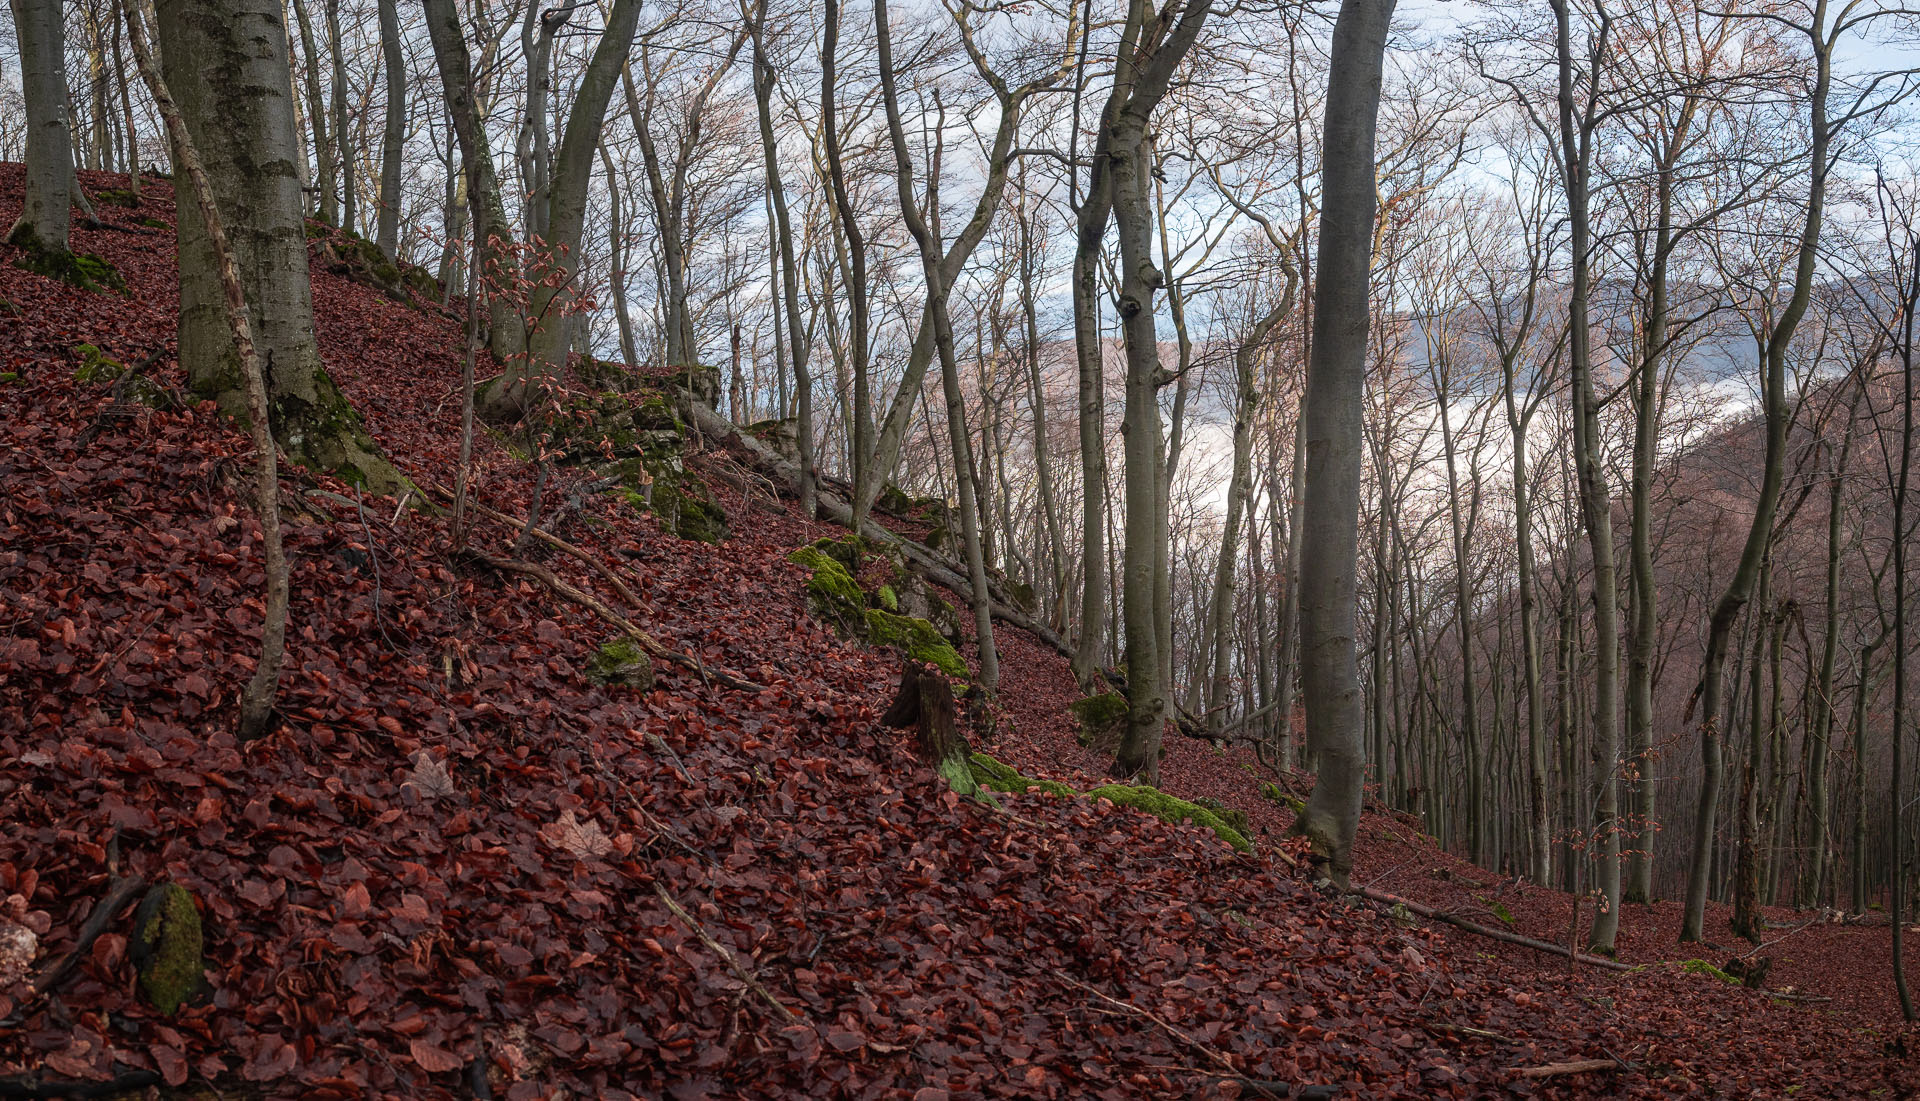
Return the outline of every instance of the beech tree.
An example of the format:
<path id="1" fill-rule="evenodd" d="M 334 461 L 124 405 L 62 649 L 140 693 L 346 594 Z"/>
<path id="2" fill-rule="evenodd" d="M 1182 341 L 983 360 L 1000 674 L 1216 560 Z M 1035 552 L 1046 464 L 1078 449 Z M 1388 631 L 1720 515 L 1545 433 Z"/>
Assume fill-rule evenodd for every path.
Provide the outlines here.
<path id="1" fill-rule="evenodd" d="M 226 231 L 247 297 L 253 341 L 263 370 L 274 436 L 294 462 L 326 470 L 384 493 L 402 485 L 323 366 L 315 338 L 302 196 L 295 167 L 298 155 L 283 8 L 260 0 L 162 0 L 157 6 L 161 71 L 213 187 L 212 206 L 228 213 Z M 249 417 L 246 378 L 231 330 L 214 242 L 202 217 L 196 176 L 180 172 L 173 181 L 179 209 L 179 355 L 193 389 L 235 417 Z"/>
<path id="2" fill-rule="evenodd" d="M 1386 44 L 1394 0 L 1343 0 L 1333 37 L 1323 141 L 1323 193 L 1314 316 L 1314 338 L 1301 426 L 1306 458 L 1300 578 L 1302 677 L 1309 749 L 1319 762 L 1319 780 L 1295 828 L 1311 840 L 1315 862 L 1337 887 L 1347 888 L 1352 866 L 1352 846 L 1359 819 L 1366 758 L 1354 634 L 1361 454 L 1361 415 L 1371 307 L 1369 289 L 1375 225 L 1374 142 Z"/>
<path id="3" fill-rule="evenodd" d="M 17 39 L 21 49 L 21 81 L 25 105 L 27 178 L 22 212 L 9 230 L 7 243 L 56 256 L 67 252 L 72 201 L 73 160 L 67 109 L 68 98 L 64 70 L 64 23 L 61 0 L 10 0 Z"/>

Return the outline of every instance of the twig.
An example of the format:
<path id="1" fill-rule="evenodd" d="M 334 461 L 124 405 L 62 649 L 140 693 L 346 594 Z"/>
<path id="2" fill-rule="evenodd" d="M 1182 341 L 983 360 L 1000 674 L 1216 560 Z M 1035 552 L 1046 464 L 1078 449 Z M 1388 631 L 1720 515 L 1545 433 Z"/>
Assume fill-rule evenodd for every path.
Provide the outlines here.
<path id="1" fill-rule="evenodd" d="M 30 981 L 35 995 L 44 995 L 53 989 L 78 962 L 105 931 L 120 911 L 147 887 L 146 880 L 136 875 L 111 879 L 102 901 L 96 905 L 83 925 L 73 948 L 61 956 L 46 963 Z"/>
<path id="2" fill-rule="evenodd" d="M 150 1070 L 127 1070 L 105 1081 L 81 1081 L 41 1077 L 37 1072 L 14 1077 L 0 1078 L 0 1098 L 106 1098 L 160 1084 L 162 1076 Z"/>
<path id="3" fill-rule="evenodd" d="M 498 557 L 470 547 L 460 553 L 497 570 L 534 578 L 558 595 L 593 612 L 655 656 L 686 668 L 700 676 L 737 690 L 758 692 L 766 690 L 766 686 L 705 667 L 697 658 L 666 647 L 592 595 L 562 580 L 550 570 L 535 564 L 515 559 Z"/>
<path id="4" fill-rule="evenodd" d="M 537 526 L 528 532 L 535 538 L 587 564 L 605 579 L 628 605 L 637 609 L 641 607 L 639 599 L 612 569 L 591 553 Z M 504 523 L 517 524 L 521 521 L 489 507 L 475 499 L 470 499 L 466 504 L 482 515 Z M 429 481 L 426 486 L 441 495 L 451 498 L 451 491 Z"/>
<path id="5" fill-rule="evenodd" d="M 655 886 L 656 894 L 674 915 L 687 924 L 703 944 L 728 964 L 738 978 L 765 1001 L 788 1023 L 800 1023 L 800 1018 L 775 998 L 750 970 L 743 965 L 734 953 L 711 936 L 702 924 L 685 910 L 657 880 Z"/>
<path id="6" fill-rule="evenodd" d="M 1284 1101 L 1287 1095 L 1277 1092 L 1275 1086 L 1291 1089 L 1286 1083 L 1268 1083 L 1247 1077 L 1239 1071 L 1228 1057 L 1149 1011 L 1128 1001 L 1118 999 L 1059 970 L 1054 970 L 1055 977 L 1071 986 L 1084 991 L 1121 1010 L 1143 1017 L 1159 1026 L 1169 1034 L 1187 1044 L 1225 1069 L 1227 1076 L 1248 1085 L 1261 1093 L 1278 1101 Z"/>
<path id="7" fill-rule="evenodd" d="M 1535 1079 L 1619 1069 L 1621 1064 L 1613 1059 L 1596 1059 L 1544 1065 L 1533 1067 L 1511 1068 L 1511 1072 L 1517 1077 Z"/>
<path id="8" fill-rule="evenodd" d="M 1488 1039 L 1507 1044 L 1518 1045 L 1519 1041 L 1505 1035 L 1485 1029 L 1442 1022 L 1422 1022 L 1421 1027 L 1434 1031 L 1458 1033 Z"/>

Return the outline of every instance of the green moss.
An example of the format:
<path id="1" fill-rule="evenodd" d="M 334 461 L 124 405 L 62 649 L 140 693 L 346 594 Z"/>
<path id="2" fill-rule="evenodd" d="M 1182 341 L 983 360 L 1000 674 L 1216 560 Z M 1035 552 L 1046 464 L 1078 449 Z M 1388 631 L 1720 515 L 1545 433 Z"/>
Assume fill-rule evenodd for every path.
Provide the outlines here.
<path id="1" fill-rule="evenodd" d="M 1141 785 L 1107 784 L 1084 793 L 1088 799 L 1107 799 L 1115 804 L 1143 811 L 1170 823 L 1190 822 L 1213 830 L 1220 839 L 1239 851 L 1251 851 L 1252 846 L 1245 836 L 1206 808 L 1164 793 L 1153 787 Z"/>
<path id="2" fill-rule="evenodd" d="M 618 636 L 604 643 L 588 660 L 586 670 L 588 678 L 596 684 L 634 688 L 641 691 L 651 690 L 654 680 L 654 672 L 650 658 L 634 639 L 624 636 Z"/>
<path id="3" fill-rule="evenodd" d="M 201 917 L 192 894 L 177 884 L 165 883 L 152 888 L 144 898 L 138 912 L 132 950 L 138 972 L 138 984 L 143 995 L 162 1015 L 172 1015 L 204 987 L 204 943 Z"/>
<path id="4" fill-rule="evenodd" d="M 1260 783 L 1259 791 L 1262 797 L 1270 801 L 1287 806 L 1297 815 L 1305 813 L 1305 801 L 1289 794 L 1276 784 L 1269 781 Z"/>
<path id="5" fill-rule="evenodd" d="M 107 188 L 94 192 L 92 198 L 98 203 L 136 209 L 140 204 L 140 200 L 130 189 L 120 188 Z"/>
<path id="6" fill-rule="evenodd" d="M 1074 789 L 1057 781 L 1026 777 L 986 753 L 977 752 L 971 755 L 969 763 L 974 780 L 981 786 L 997 791 L 1016 794 L 1037 790 L 1064 797 L 1076 795 Z"/>
<path id="7" fill-rule="evenodd" d="M 165 230 L 170 228 L 167 222 L 151 216 L 143 216 L 137 220 L 137 224 L 144 227 Z"/>
<path id="8" fill-rule="evenodd" d="M 81 359 L 81 366 L 75 370 L 73 377 L 76 381 L 87 384 L 108 383 L 117 380 L 125 371 L 125 367 L 117 361 L 105 355 L 97 346 L 87 343 L 71 346 L 70 351 Z"/>
<path id="9" fill-rule="evenodd" d="M 1074 701 L 1069 707 L 1080 728 L 1078 738 L 1082 745 L 1089 745 L 1095 740 L 1119 726 L 1126 719 L 1130 706 L 1126 697 L 1115 691 L 1091 695 Z"/>
<path id="10" fill-rule="evenodd" d="M 891 585 L 882 585 L 876 594 L 879 607 L 889 612 L 897 613 L 899 609 L 898 596 Z"/>
<path id="11" fill-rule="evenodd" d="M 927 620 L 898 615 L 878 608 L 869 608 L 864 611 L 867 639 L 875 645 L 901 647 L 911 659 L 935 665 L 951 677 L 962 678 L 968 676 L 968 668 L 956 650 L 933 627 Z"/>
<path id="12" fill-rule="evenodd" d="M 1682 963 L 1681 968 L 1685 973 L 1709 976 L 1734 985 L 1743 985 L 1740 980 L 1708 962 L 1700 959 L 1690 959 Z"/>
<path id="13" fill-rule="evenodd" d="M 810 571 L 812 575 L 807 584 L 807 589 L 814 612 L 849 629 L 855 629 L 862 621 L 866 603 L 864 595 L 854 577 L 835 559 L 826 554 L 816 544 L 795 549 L 788 556 L 788 560 Z"/>
<path id="14" fill-rule="evenodd" d="M 1203 808 L 1211 812 L 1241 835 L 1250 837 L 1252 833 L 1250 818 L 1244 811 L 1226 806 L 1216 799 L 1209 797 L 1202 797 L 1193 801 L 1195 805 Z"/>
<path id="15" fill-rule="evenodd" d="M 672 390 L 689 392 L 697 400 L 709 406 L 716 405 L 720 391 L 720 373 L 717 367 L 695 364 L 687 364 L 680 367 L 664 381 L 665 387 Z"/>
<path id="16" fill-rule="evenodd" d="M 21 248 L 21 254 L 14 262 L 15 267 L 92 292 L 126 292 L 125 281 L 111 263 L 96 255 L 46 247 L 34 234 L 22 228 L 9 242 Z"/>
<path id="17" fill-rule="evenodd" d="M 18 372 L 10 371 L 0 372 L 0 384 L 7 384 L 19 381 L 21 377 Z"/>

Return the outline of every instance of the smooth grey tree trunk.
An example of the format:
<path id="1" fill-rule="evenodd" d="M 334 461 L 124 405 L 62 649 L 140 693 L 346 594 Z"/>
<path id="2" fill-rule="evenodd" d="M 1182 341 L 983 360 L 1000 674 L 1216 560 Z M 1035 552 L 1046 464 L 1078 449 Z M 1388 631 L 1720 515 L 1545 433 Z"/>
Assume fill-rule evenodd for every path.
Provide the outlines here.
<path id="1" fill-rule="evenodd" d="M 1319 764 L 1318 781 L 1294 829 L 1309 839 L 1315 864 L 1340 889 L 1348 887 L 1366 772 L 1364 732 L 1355 648 L 1357 551 L 1365 377 L 1370 315 L 1370 281 L 1376 201 L 1374 149 L 1386 41 L 1395 0 L 1343 0 L 1333 34 L 1323 135 L 1323 200 L 1307 389 L 1301 416 L 1306 457 L 1299 589 L 1303 695 L 1306 708 L 1308 748 Z"/>
<path id="2" fill-rule="evenodd" d="M 912 187 L 914 171 L 899 108 L 892 59 L 890 24 L 886 0 L 873 0 L 884 109 L 896 168 L 896 183 L 903 219 L 918 245 L 926 281 L 926 311 L 932 320 L 932 335 L 941 366 L 964 547 L 972 590 L 980 685 L 990 694 L 998 689 L 998 662 L 992 624 L 992 608 L 978 517 L 968 470 L 971 460 L 963 396 L 960 389 L 953 334 L 947 308 L 948 282 L 934 227 L 920 211 Z"/>
<path id="3" fill-rule="evenodd" d="M 64 26 L 61 0 L 10 0 L 21 59 L 21 81 L 27 118 L 25 195 L 22 213 L 9 230 L 8 244 L 59 255 L 69 250 L 74 163 L 68 117 L 69 98 L 64 73 Z"/>
<path id="4" fill-rule="evenodd" d="M 379 0 L 378 11 L 386 87 L 386 106 L 382 145 L 382 158 L 376 236 L 376 245 L 390 262 L 399 258 L 399 226 L 402 200 L 401 191 L 402 157 L 407 123 L 406 72 L 396 0 Z"/>
<path id="5" fill-rule="evenodd" d="M 252 333 L 265 374 L 275 435 L 292 460 L 385 492 L 404 484 L 373 443 L 321 363 L 314 334 L 303 206 L 295 163 L 298 153 L 283 10 L 278 0 L 162 0 L 157 6 L 161 68 L 213 185 L 247 297 Z M 179 212 L 179 357 L 195 392 L 214 399 L 229 416 L 247 417 L 247 385 L 228 318 L 218 259 L 200 215 L 192 175 L 182 172 L 174 180 Z"/>
<path id="6" fill-rule="evenodd" d="M 477 401 L 484 414 L 493 420 L 514 420 L 524 415 L 545 396 L 539 392 L 568 364 L 575 329 L 571 318 L 579 298 L 579 272 L 589 186 L 608 106 L 636 33 L 641 0 L 614 0 L 602 31 L 576 89 L 557 153 L 552 158 L 542 219 L 546 232 L 531 244 L 532 289 L 527 305 L 526 356 L 506 361 L 503 371 L 484 388 Z M 450 58 L 443 56 L 440 62 L 444 76 Z M 429 4 L 447 3 L 451 0 L 428 0 Z M 429 24 L 436 21 L 430 6 Z"/>

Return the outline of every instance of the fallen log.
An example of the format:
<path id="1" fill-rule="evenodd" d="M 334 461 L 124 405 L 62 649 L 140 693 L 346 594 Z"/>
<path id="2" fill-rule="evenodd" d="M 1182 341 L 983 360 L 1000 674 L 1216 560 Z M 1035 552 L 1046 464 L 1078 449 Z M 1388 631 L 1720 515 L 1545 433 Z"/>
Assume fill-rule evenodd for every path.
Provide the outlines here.
<path id="1" fill-rule="evenodd" d="M 1452 915 L 1418 902 L 1372 888 L 1360 887 L 1354 893 L 1374 901 L 1389 905 L 1400 905 L 1415 914 L 1459 928 L 1477 935 L 1543 952 L 1570 958 L 1575 962 L 1621 972 L 1633 971 L 1633 966 L 1621 962 L 1574 951 L 1567 946 L 1494 928 Z"/>
<path id="2" fill-rule="evenodd" d="M 765 470 L 773 474 L 797 494 L 800 470 L 768 445 L 746 433 L 699 400 L 684 393 L 679 395 L 684 413 L 703 434 L 739 445 Z M 897 549 L 914 562 L 934 581 L 971 602 L 973 596 L 972 586 L 960 569 L 926 546 L 883 527 L 869 518 L 859 531 L 863 536 Z M 1027 632 L 1069 658 L 1075 651 L 1051 628 L 1013 606 L 1003 593 L 994 592 L 990 583 L 989 595 L 992 617 Z M 849 528 L 852 522 L 852 507 L 834 494 L 818 488 L 816 495 L 820 515 Z"/>
<path id="3" fill-rule="evenodd" d="M 1608 1059 L 1576 1061 L 1532 1067 L 1512 1068 L 1512 1073 L 1521 1078 L 1535 1079 L 1618 1069 L 1620 1065 L 1617 1061 Z"/>

